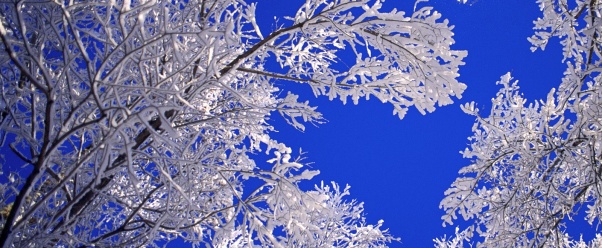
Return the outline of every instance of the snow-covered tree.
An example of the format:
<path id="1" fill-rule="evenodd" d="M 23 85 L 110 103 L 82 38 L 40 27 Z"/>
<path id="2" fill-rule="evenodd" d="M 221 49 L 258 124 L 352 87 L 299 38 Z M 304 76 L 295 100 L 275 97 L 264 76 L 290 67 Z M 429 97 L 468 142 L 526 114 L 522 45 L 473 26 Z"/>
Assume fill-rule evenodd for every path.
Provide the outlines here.
<path id="1" fill-rule="evenodd" d="M 289 147 L 270 138 L 271 125 L 266 120 L 276 111 L 296 128 L 303 130 L 305 124 L 321 123 L 322 115 L 292 92 L 285 94 L 273 84 L 277 81 L 306 84 L 317 95 L 357 103 L 360 98 L 374 97 L 393 106 L 395 114 L 402 118 L 409 107 L 413 106 L 422 113 L 433 111 L 436 105 L 451 104 L 451 97 L 459 97 L 466 86 L 456 80 L 465 52 L 449 49 L 454 42 L 450 25 L 429 7 L 416 9 L 410 14 L 395 10 L 382 12 L 382 0 L 307 0 L 294 15 L 279 22 L 281 26 L 264 36 L 256 23 L 255 9 L 259 5 L 239 0 L 74 0 L 65 1 L 8 0 L 0 3 L 0 146 L 22 162 L 4 162 L 0 191 L 0 247 L 99 246 L 103 247 L 156 245 L 179 238 L 198 244 L 222 247 L 262 245 L 269 246 L 321 247 L 326 246 L 364 247 L 383 246 L 394 239 L 382 226 L 364 223 L 362 203 L 344 199 L 350 192 L 336 184 L 316 186 L 314 190 L 302 190 L 297 182 L 313 178 L 319 171 L 306 169 L 300 158 L 295 159 Z M 274 155 L 268 162 L 254 160 L 252 154 L 260 152 Z M 341 60 L 340 53 L 354 55 L 351 60 Z"/>
<path id="2" fill-rule="evenodd" d="M 465 112 L 477 117 L 470 140 L 471 144 L 462 154 L 473 162 L 459 171 L 462 175 L 452 184 L 440 206 L 447 212 L 442 219 L 449 225 L 459 215 L 473 223 L 467 230 L 478 234 L 482 240 L 479 247 L 600 247 L 602 237 L 598 235 L 593 240 L 585 241 L 570 235 L 566 223 L 577 218 L 585 218 L 594 229 L 600 224 L 602 212 L 602 74 L 602 41 L 602 3 L 597 1 L 537 0 L 543 16 L 535 21 L 536 34 L 529 39 L 533 46 L 533 52 L 539 48 L 543 50 L 553 37 L 559 38 L 567 68 L 559 86 L 549 92 L 547 99 L 530 103 L 520 94 L 517 82 L 507 73 L 498 83 L 503 87 L 493 100 L 490 113 L 486 116 L 481 116 L 475 104 L 470 102 L 462 107 Z"/>

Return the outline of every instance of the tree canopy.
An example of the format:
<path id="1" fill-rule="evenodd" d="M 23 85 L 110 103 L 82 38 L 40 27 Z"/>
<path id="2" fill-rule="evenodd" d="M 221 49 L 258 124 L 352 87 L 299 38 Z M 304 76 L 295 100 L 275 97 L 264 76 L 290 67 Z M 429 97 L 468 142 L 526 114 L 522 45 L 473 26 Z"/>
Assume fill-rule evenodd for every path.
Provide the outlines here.
<path id="1" fill-rule="evenodd" d="M 452 104 L 452 97 L 460 97 L 466 86 L 457 81 L 458 69 L 467 52 L 450 49 L 453 41 L 450 24 L 429 7 L 416 8 L 412 13 L 381 11 L 382 0 L 307 0 L 297 12 L 271 33 L 263 35 L 257 25 L 255 13 L 256 4 L 238 0 L 202 0 L 180 1 L 145 0 L 15 1 L 0 2 L 0 124 L 1 146 L 11 150 L 24 164 L 20 170 L 4 172 L 5 180 L 0 188 L 0 246 L 151 246 L 181 238 L 198 245 L 223 246 L 338 246 L 381 247 L 395 239 L 381 225 L 365 223 L 362 203 L 346 199 L 349 187 L 321 184 L 310 190 L 300 189 L 298 182 L 313 178 L 319 171 L 308 169 L 302 161 L 302 154 L 294 154 L 288 146 L 269 137 L 273 129 L 266 121 L 276 111 L 297 129 L 303 130 L 306 124 L 320 124 L 322 117 L 315 107 L 300 101 L 294 92 L 284 93 L 274 85 L 275 81 L 306 84 L 317 95 L 357 103 L 360 98 L 376 98 L 393 106 L 394 113 L 403 118 L 408 108 L 413 107 L 422 113 L 431 112 L 438 106 Z M 253 160 L 251 154 L 265 152 L 274 157 L 267 162 Z M 342 52 L 352 54 L 351 59 L 345 61 L 338 56 Z"/>
<path id="2" fill-rule="evenodd" d="M 363 203 L 350 198 L 349 186 L 311 181 L 320 172 L 308 166 L 303 152 L 272 136 L 277 131 L 268 120 L 277 117 L 303 132 L 307 125 L 320 125 L 325 119 L 316 107 L 286 86 L 297 83 L 310 89 L 314 96 L 358 104 L 361 99 L 376 99 L 392 107 L 393 113 L 402 120 L 410 108 L 424 115 L 461 97 L 467 86 L 457 80 L 467 52 L 453 49 L 453 27 L 426 1 L 418 0 L 408 12 L 383 8 L 383 0 L 305 0 L 293 16 L 281 16 L 269 34 L 258 26 L 257 2 L 241 0 L 73 0 L 69 1 L 7 0 L 0 3 L 0 150 L 9 152 L 19 166 L 3 164 L 0 176 L 0 247 L 160 246 L 180 238 L 196 246 L 223 247 L 270 246 L 279 247 L 384 247 L 397 240 L 383 225 L 383 220 L 372 224 L 365 220 Z M 534 52 L 554 42 L 561 43 L 565 72 L 558 86 L 549 90 L 546 99 L 531 101 L 525 98 L 511 72 L 501 76 L 490 108 L 472 101 L 461 105 L 462 110 L 476 119 L 463 156 L 470 160 L 441 200 L 443 225 L 456 225 L 456 236 L 434 239 L 436 247 L 592 247 L 602 247 L 602 233 L 587 241 L 571 235 L 567 222 L 583 216 L 591 227 L 599 225 L 602 212 L 602 87 L 602 23 L 602 3 L 596 0 L 536 0 L 542 14 L 534 23 L 535 32 L 528 38 Z M 302 182 L 317 184 L 312 188 L 303 187 Z M 260 153 L 270 159 L 258 159 Z"/>

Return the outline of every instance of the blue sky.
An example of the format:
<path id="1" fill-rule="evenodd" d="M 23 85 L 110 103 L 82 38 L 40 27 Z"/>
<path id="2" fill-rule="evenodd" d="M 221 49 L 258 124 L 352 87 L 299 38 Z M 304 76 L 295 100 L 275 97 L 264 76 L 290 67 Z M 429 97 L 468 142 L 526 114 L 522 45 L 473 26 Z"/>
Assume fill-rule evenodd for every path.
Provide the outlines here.
<path id="1" fill-rule="evenodd" d="M 472 101 L 477 102 L 483 114 L 487 114 L 493 98 L 500 87 L 495 84 L 504 73 L 509 72 L 518 80 L 521 90 L 529 101 L 545 98 L 550 89 L 559 85 L 565 67 L 562 62 L 560 47 L 556 38 L 544 51 L 531 52 L 527 37 L 533 35 L 533 21 L 541 15 L 535 0 L 469 0 L 468 4 L 461 4 L 454 0 L 432 0 L 421 5 L 431 5 L 455 26 L 454 30 L 456 43 L 453 48 L 459 50 L 468 50 L 466 65 L 460 68 L 460 81 L 468 85 L 466 92 L 455 104 L 439 108 L 433 113 L 424 116 L 412 109 L 402 121 L 392 114 L 392 106 L 375 101 L 362 100 L 359 105 L 348 104 L 344 105 L 338 100 L 331 102 L 326 98 L 314 98 L 308 87 L 293 87 L 323 113 L 328 122 L 318 127 L 309 126 L 304 133 L 297 131 L 275 116 L 273 122 L 279 132 L 272 136 L 295 149 L 302 147 L 309 161 L 314 162 L 313 166 L 322 172 L 317 180 L 335 181 L 341 184 L 350 184 L 352 197 L 364 202 L 367 220 L 373 223 L 382 218 L 393 235 L 401 237 L 402 243 L 392 244 L 392 247 L 433 247 L 432 238 L 453 234 L 453 228 L 442 228 L 440 216 L 444 213 L 438 207 L 444 192 L 458 175 L 457 171 L 471 161 L 462 158 L 459 152 L 467 147 L 474 118 L 463 113 L 460 109 L 460 104 Z M 303 1 L 259 0 L 257 8 L 257 18 L 265 34 L 270 32 L 275 16 L 293 15 Z M 387 0 L 383 7 L 388 10 L 394 8 L 410 12 L 414 1 Z M 584 230 L 584 238 L 591 237 L 593 230 Z M 292 87 L 283 82 L 281 86 L 285 88 Z"/>

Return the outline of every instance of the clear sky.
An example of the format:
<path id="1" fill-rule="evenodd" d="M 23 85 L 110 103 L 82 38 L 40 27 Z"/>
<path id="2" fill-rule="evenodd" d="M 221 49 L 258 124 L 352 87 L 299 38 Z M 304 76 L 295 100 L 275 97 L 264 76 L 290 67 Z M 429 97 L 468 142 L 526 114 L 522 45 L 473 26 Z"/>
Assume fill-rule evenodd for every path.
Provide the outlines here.
<path id="1" fill-rule="evenodd" d="M 495 84 L 504 73 L 509 72 L 518 80 L 521 90 L 529 101 L 545 98 L 550 89 L 559 85 L 564 69 L 558 38 L 544 51 L 531 52 L 527 37 L 533 35 L 533 21 L 541 15 L 535 0 L 474 0 L 465 5 L 453 0 L 433 0 L 420 4 L 432 6 L 455 26 L 454 30 L 456 43 L 453 48 L 459 50 L 468 50 L 466 65 L 460 68 L 460 81 L 469 86 L 462 98 L 452 105 L 439 108 L 433 113 L 423 116 L 413 108 L 403 120 L 392 114 L 392 106 L 373 100 L 369 101 L 363 100 L 356 106 L 352 104 L 343 105 L 339 100 L 329 102 L 327 98 L 314 98 L 308 87 L 293 86 L 295 90 L 323 113 L 328 122 L 318 127 L 310 126 L 302 133 L 285 124 L 278 116 L 273 116 L 273 122 L 279 132 L 272 136 L 295 149 L 302 147 L 313 166 L 322 172 L 317 180 L 335 181 L 341 184 L 350 184 L 352 197 L 364 202 L 367 220 L 373 224 L 382 218 L 393 235 L 401 237 L 402 243 L 392 244 L 392 247 L 433 247 L 432 238 L 453 234 L 453 227 L 444 229 L 440 218 L 443 213 L 438 207 L 445 191 L 457 176 L 457 171 L 471 161 L 462 157 L 459 152 L 467 147 L 474 118 L 463 113 L 460 109 L 460 104 L 476 100 L 483 114 L 488 114 L 492 99 L 500 88 Z M 303 1 L 295 0 L 259 0 L 257 18 L 265 34 L 270 33 L 275 16 L 293 15 Z M 394 8 L 411 12 L 414 1 L 389 0 L 383 5 L 386 10 Z M 584 238 L 593 236 L 593 230 L 584 230 Z M 287 90 L 291 84 L 282 82 L 281 86 Z"/>

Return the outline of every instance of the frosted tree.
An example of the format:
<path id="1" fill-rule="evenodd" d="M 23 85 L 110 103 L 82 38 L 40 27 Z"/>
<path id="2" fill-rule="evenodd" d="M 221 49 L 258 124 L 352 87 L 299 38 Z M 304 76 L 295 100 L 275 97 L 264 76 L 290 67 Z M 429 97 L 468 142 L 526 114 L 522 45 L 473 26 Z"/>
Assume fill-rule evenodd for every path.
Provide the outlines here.
<path id="1" fill-rule="evenodd" d="M 10 0 L 0 3 L 0 146 L 22 162 L 3 163 L 0 193 L 0 247 L 102 246 L 153 246 L 180 238 L 196 244 L 222 247 L 231 246 L 380 247 L 395 239 L 381 225 L 364 223 L 362 203 L 346 199 L 349 191 L 334 184 L 303 190 L 297 184 L 310 179 L 319 172 L 308 169 L 289 147 L 270 138 L 271 127 L 266 120 L 277 112 L 296 128 L 303 130 L 306 124 L 319 124 L 323 118 L 315 107 L 274 86 L 275 81 L 306 84 L 317 95 L 357 103 L 359 99 L 373 97 L 390 104 L 400 119 L 412 105 L 422 113 L 433 111 L 436 105 L 451 104 L 451 97 L 459 97 L 466 86 L 456 80 L 465 52 L 451 50 L 452 38 L 451 26 L 429 7 L 420 8 L 409 14 L 396 10 L 382 11 L 382 0 L 306 0 L 294 16 L 282 18 L 277 29 L 264 36 L 257 25 L 255 11 L 257 4 L 238 0 L 74 0 L 67 1 Z M 270 161 L 255 161 L 251 156 L 259 151 L 274 155 Z M 343 52 L 355 56 L 346 62 L 337 56 Z"/>
<path id="2" fill-rule="evenodd" d="M 475 104 L 469 103 L 463 106 L 463 111 L 477 117 L 470 140 L 471 144 L 462 154 L 473 162 L 460 170 L 461 176 L 452 184 L 440 206 L 447 212 L 442 219 L 449 225 L 459 215 L 474 223 L 464 231 L 477 233 L 482 240 L 479 247 L 600 247 L 602 240 L 600 235 L 588 241 L 569 235 L 566 223 L 585 216 L 585 220 L 595 229 L 600 223 L 602 208 L 602 91 L 601 63 L 602 5 L 597 1 L 538 0 L 538 4 L 544 15 L 535 21 L 536 34 L 529 38 L 534 51 L 539 48 L 544 49 L 552 37 L 558 37 L 563 47 L 564 61 L 567 67 L 560 85 L 550 91 L 546 99 L 530 103 L 520 94 L 517 82 L 507 73 L 498 83 L 502 88 L 493 100 L 490 113 L 486 116 L 481 116 Z"/>

